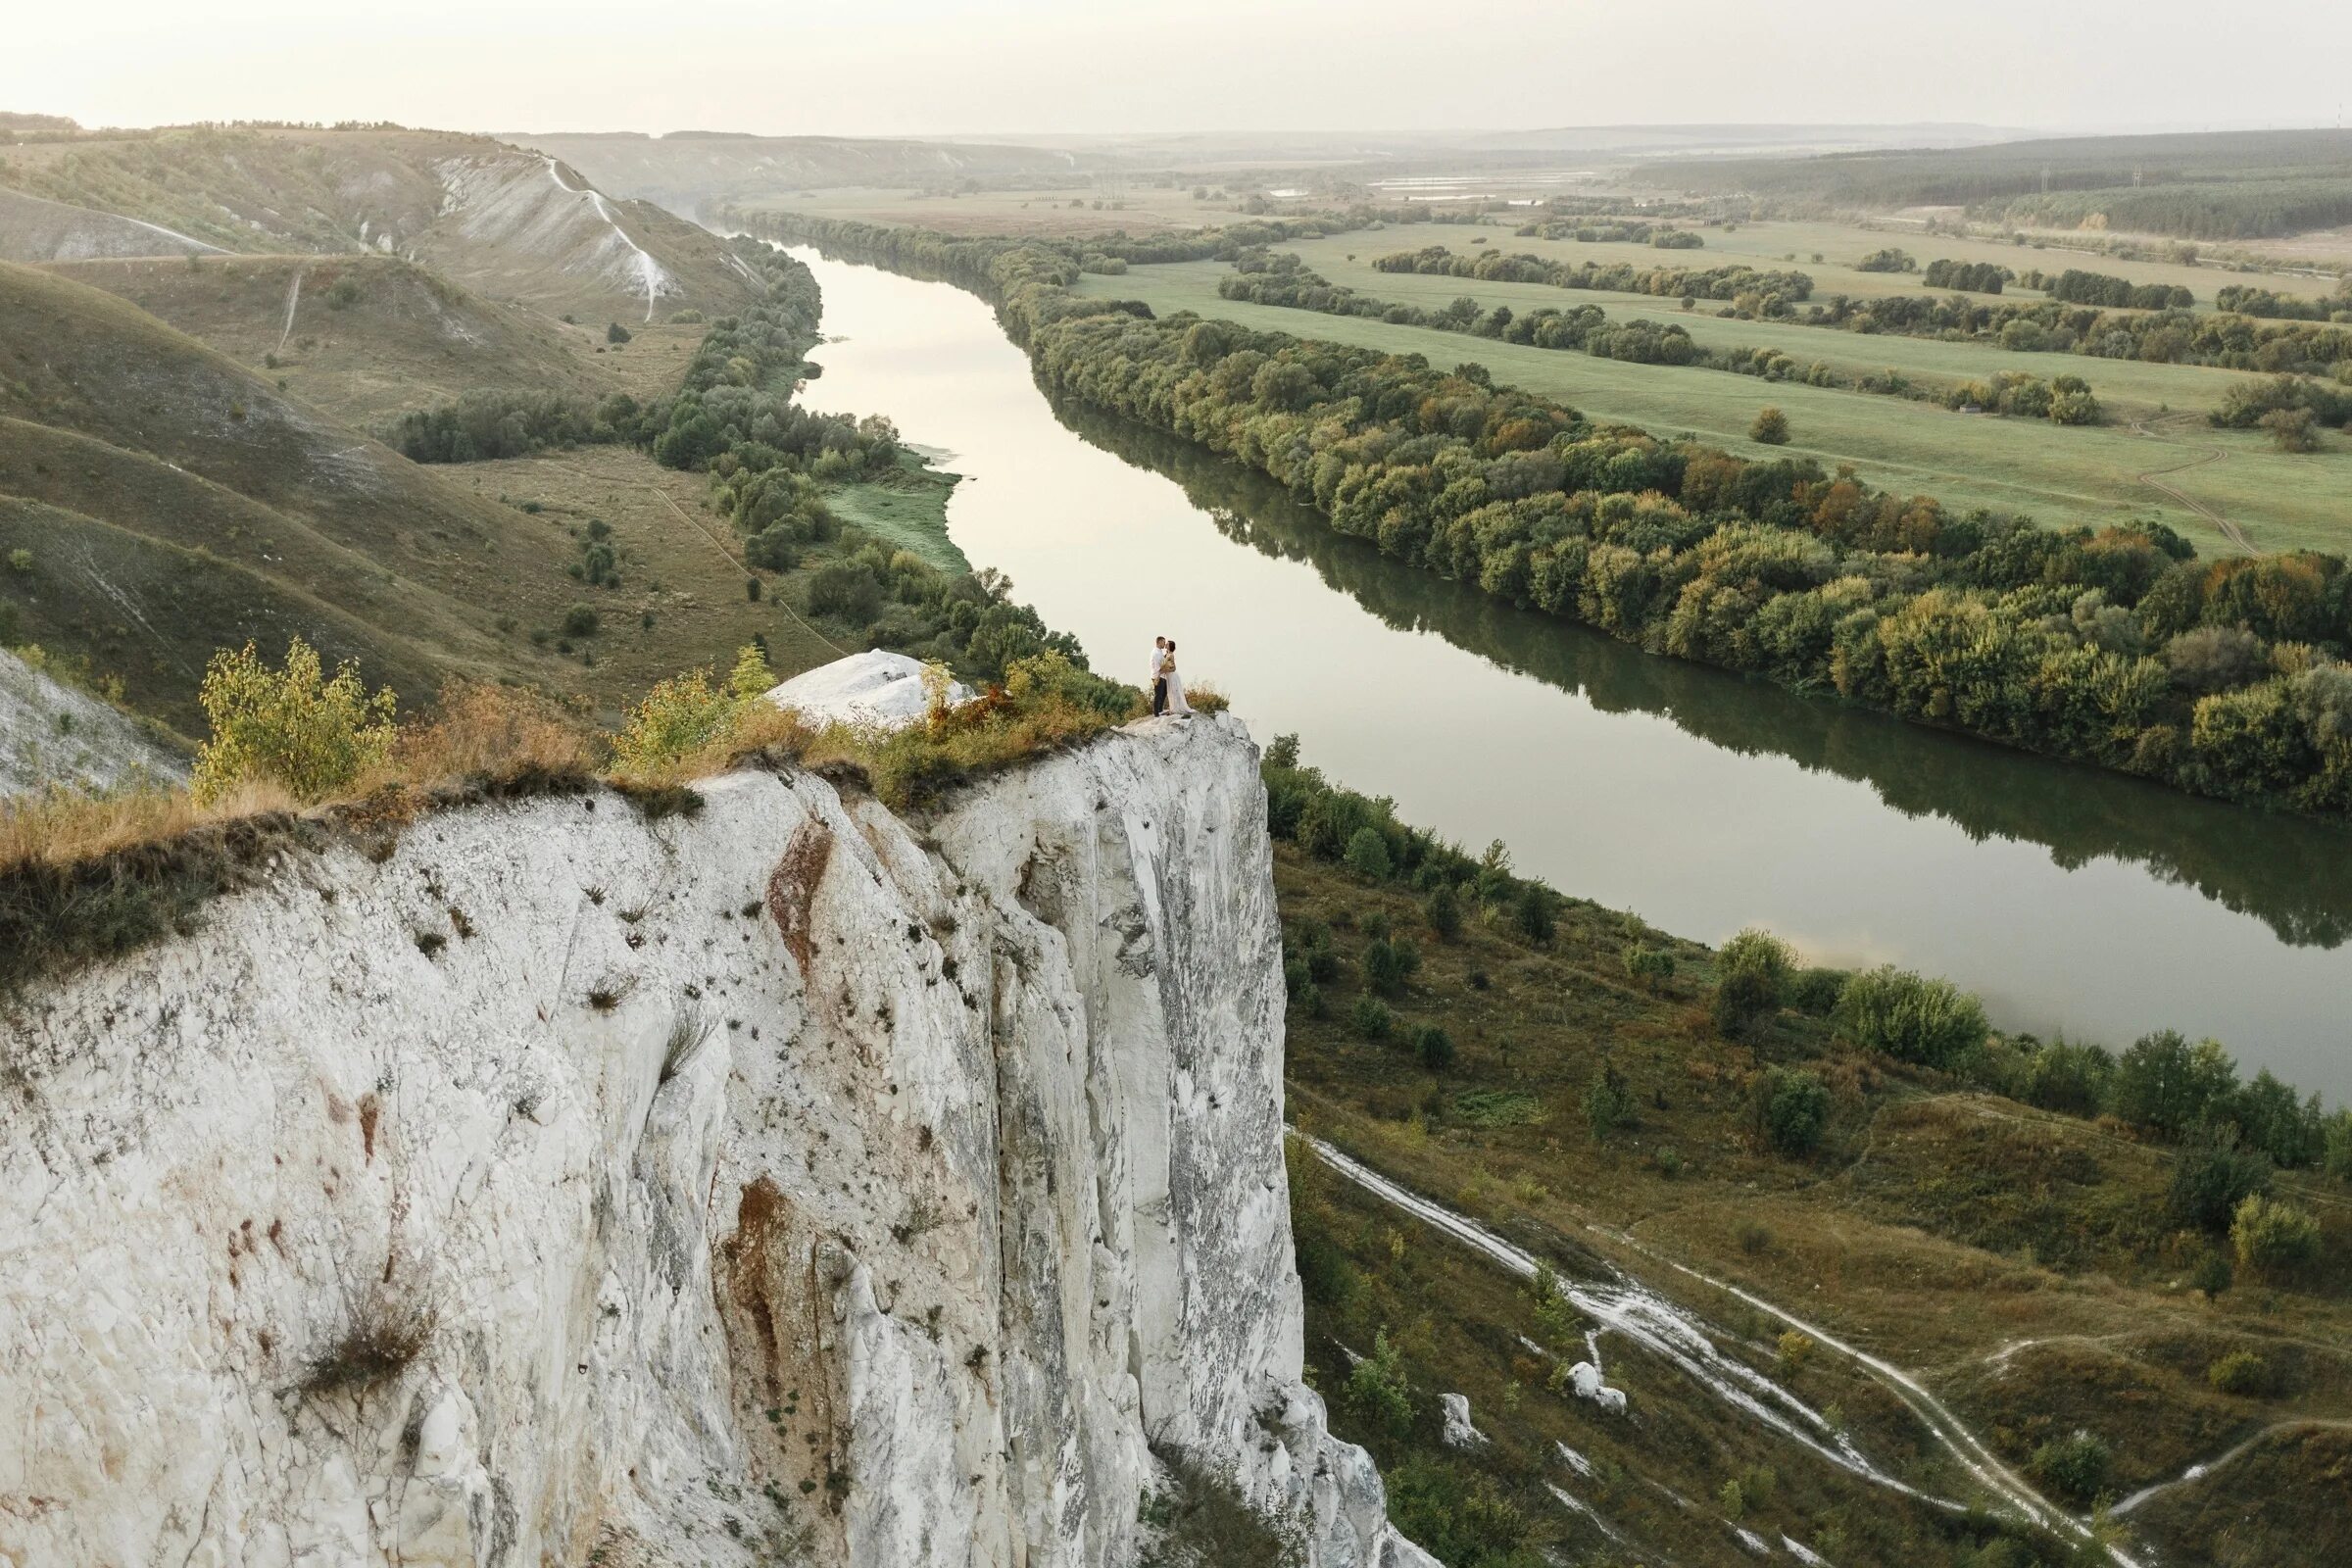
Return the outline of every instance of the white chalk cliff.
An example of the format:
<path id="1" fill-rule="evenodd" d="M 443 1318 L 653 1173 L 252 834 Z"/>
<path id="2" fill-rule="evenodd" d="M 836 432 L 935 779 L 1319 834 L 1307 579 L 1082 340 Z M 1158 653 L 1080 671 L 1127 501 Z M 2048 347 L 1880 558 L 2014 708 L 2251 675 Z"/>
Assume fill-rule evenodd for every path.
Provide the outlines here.
<path id="1" fill-rule="evenodd" d="M 1299 1382 L 1302 1334 L 1280 1143 L 1283 981 L 1255 749 L 1232 718 L 1148 722 L 970 787 L 936 814 L 905 818 L 813 775 L 744 772 L 706 784 L 700 814 L 650 821 L 606 791 L 455 809 L 411 823 L 388 850 L 290 854 L 259 886 L 212 904 L 192 934 L 0 1001 L 0 1561 L 22 1568 L 144 1564 L 537 1568 L 544 1563 L 1110 1568 L 1144 1545 L 1138 1508 L 1166 1456 L 1222 1476 L 1301 1530 L 1318 1568 L 1389 1568 L 1431 1561 L 1386 1527 L 1380 1479 Z"/>

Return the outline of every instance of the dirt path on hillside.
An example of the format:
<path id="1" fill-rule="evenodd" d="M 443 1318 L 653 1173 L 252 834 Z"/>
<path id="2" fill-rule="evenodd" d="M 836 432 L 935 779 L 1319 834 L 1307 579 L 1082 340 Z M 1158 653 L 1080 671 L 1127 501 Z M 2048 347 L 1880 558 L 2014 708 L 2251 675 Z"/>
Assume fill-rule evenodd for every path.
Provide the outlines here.
<path id="1" fill-rule="evenodd" d="M 2257 553 L 2254 544 L 2241 526 L 2163 479 L 2161 475 L 2178 473 L 2222 460 L 2227 454 L 2220 448 L 2207 448 L 2201 456 L 2172 466 L 2138 473 L 2135 479 L 2167 496 L 2209 521 L 2227 538 L 2248 554 Z M 2134 421 L 2132 427 L 2134 433 L 2161 442 L 2165 439 L 2149 428 L 2145 421 Z"/>
<path id="2" fill-rule="evenodd" d="M 723 541 L 720 536 L 685 510 L 664 487 L 650 482 L 617 478 L 567 465 L 548 461 L 547 466 L 594 482 L 637 487 L 658 495 L 682 521 L 705 537 L 721 556 L 748 577 L 752 574 L 748 564 Z M 786 601 L 776 598 L 769 601 L 816 640 L 842 657 L 849 657 L 849 653 L 801 616 Z"/>

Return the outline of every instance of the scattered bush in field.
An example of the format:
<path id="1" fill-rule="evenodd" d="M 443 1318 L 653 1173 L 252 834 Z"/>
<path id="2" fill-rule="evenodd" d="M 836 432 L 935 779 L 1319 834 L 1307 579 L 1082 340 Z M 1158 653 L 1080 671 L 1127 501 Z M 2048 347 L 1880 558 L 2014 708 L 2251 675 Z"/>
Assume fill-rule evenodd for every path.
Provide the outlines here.
<path id="1" fill-rule="evenodd" d="M 1916 259 L 1899 248 L 1888 247 L 1871 253 L 1855 263 L 1855 270 L 1867 272 L 1900 273 L 1916 271 L 1919 268 Z"/>
<path id="2" fill-rule="evenodd" d="M 2180 1150 L 2174 1162 L 2168 1190 L 2168 1211 L 2177 1222 L 2217 1232 L 2230 1224 L 2243 1201 L 2269 1190 L 2272 1171 L 2268 1156 L 2242 1147 L 2233 1128 L 2207 1126 Z"/>
<path id="3" fill-rule="evenodd" d="M 2241 1348 L 2228 1352 L 2209 1363 L 2205 1379 L 2216 1392 L 2242 1396 L 2260 1396 L 2273 1393 L 2275 1386 L 2271 1370 L 2263 1357 L 2249 1349 Z"/>
<path id="4" fill-rule="evenodd" d="M 220 651 L 211 661 L 199 695 L 212 734 L 199 750 L 191 787 L 199 805 L 215 803 L 242 784 L 273 784 L 305 803 L 324 800 L 387 759 L 394 744 L 396 700 L 389 689 L 367 695 L 354 663 L 346 663 L 327 679 L 317 652 L 299 637 L 290 640 L 283 667 L 274 671 L 262 662 L 252 642 L 235 652 Z"/>
<path id="5" fill-rule="evenodd" d="M 808 580 L 808 602 L 811 612 L 834 616 L 851 624 L 872 621 L 881 612 L 884 601 L 883 586 L 870 571 L 848 562 L 836 562 L 819 568 Z"/>
<path id="6" fill-rule="evenodd" d="M 1424 904 L 1424 917 L 1432 931 L 1445 941 L 1451 941 L 1458 937 L 1462 929 L 1463 917 L 1459 896 L 1450 882 L 1442 882 L 1430 892 Z"/>
<path id="7" fill-rule="evenodd" d="M 1536 1531 L 1521 1509 L 1501 1492 L 1491 1475 L 1452 1460 L 1417 1455 L 1386 1472 L 1390 1517 L 1401 1532 L 1438 1560 L 1470 1568 L 1531 1568 L 1543 1560 L 1532 1544 Z"/>
<path id="8" fill-rule="evenodd" d="M 1726 1479 L 1717 1495 L 1718 1505 L 1726 1519 L 1736 1523 L 1744 1517 L 1747 1503 L 1743 1489 L 1738 1479 Z"/>
<path id="9" fill-rule="evenodd" d="M 2230 1238 L 2238 1265 L 2256 1276 L 2276 1282 L 2291 1281 L 2306 1271 L 2320 1256 L 2321 1232 L 2317 1218 L 2293 1201 L 2255 1194 L 2245 1198 L 2234 1210 L 2230 1225 Z"/>
<path id="10" fill-rule="evenodd" d="M 1776 406 L 1767 406 L 1759 410 L 1749 428 L 1749 439 L 1757 443 L 1775 446 L 1788 444 L 1790 439 L 1789 423 L 1784 412 Z"/>
<path id="11" fill-rule="evenodd" d="M 31 573 L 35 564 L 35 557 L 29 549 L 18 548 L 12 550 L 7 557 L 7 563 L 11 571 L 20 575 Z"/>
<path id="12" fill-rule="evenodd" d="M 1551 941 L 1556 927 L 1553 895 L 1540 884 L 1530 882 L 1522 885 L 1513 903 L 1513 920 L 1520 934 L 1533 944 L 1545 945 Z"/>
<path id="13" fill-rule="evenodd" d="M 2034 1450 L 2027 1465 L 2029 1475 L 2077 1506 L 2089 1506 L 2106 1488 L 2112 1468 L 2112 1451 L 2105 1442 L 2085 1430 L 2078 1430 L 2069 1436 L 2044 1442 Z"/>
<path id="14" fill-rule="evenodd" d="M 1811 1337 L 1799 1331 L 1793 1329 L 1782 1332 L 1776 1343 L 1776 1374 L 1785 1381 L 1796 1375 L 1809 1361 L 1817 1348 L 1816 1343 Z"/>
<path id="15" fill-rule="evenodd" d="M 1671 953 L 1637 942 L 1625 945 L 1620 954 L 1621 961 L 1629 977 L 1653 990 L 1675 974 L 1676 960 Z"/>
<path id="16" fill-rule="evenodd" d="M 1350 1024 L 1355 1033 L 1365 1041 L 1376 1043 L 1386 1040 L 1391 1032 L 1394 1020 L 1390 1008 L 1376 998 L 1369 996 L 1359 996 L 1354 1004 L 1350 1017 Z"/>
<path id="17" fill-rule="evenodd" d="M 1414 1049 L 1416 1056 L 1423 1068 L 1433 1073 L 1442 1072 L 1453 1062 L 1456 1049 L 1445 1030 L 1435 1025 L 1425 1025 L 1416 1030 L 1414 1036 Z"/>
<path id="18" fill-rule="evenodd" d="M 1828 1089 L 1813 1072 L 1775 1066 L 1759 1079 L 1755 1093 L 1757 1121 L 1771 1147 L 1786 1154 L 1806 1154 L 1818 1147 L 1829 1118 L 1830 1098 Z"/>
<path id="19" fill-rule="evenodd" d="M 2270 433 L 2275 450 L 2288 454 L 2307 454 L 2318 450 L 2319 444 L 2313 413 L 2307 409 L 2278 409 L 2264 415 L 2259 422 Z"/>
<path id="20" fill-rule="evenodd" d="M 2175 1138 L 2221 1116 L 2236 1087 L 2236 1065 L 2220 1043 L 2208 1039 L 2192 1046 L 2177 1032 L 2166 1030 L 2143 1036 L 2118 1057 L 2110 1086 L 2111 1108 L 2119 1118 Z"/>
<path id="21" fill-rule="evenodd" d="M 348 273 L 340 277 L 325 291 L 324 300 L 330 310 L 341 311 L 358 302 L 363 294 L 356 279 Z"/>
<path id="22" fill-rule="evenodd" d="M 1392 997 L 1399 995 L 1412 975 L 1418 970 L 1421 960 L 1418 949 L 1410 941 L 1379 939 L 1366 945 L 1361 960 L 1366 982 L 1383 996 Z"/>
<path id="23" fill-rule="evenodd" d="M 1376 827 L 1366 826 L 1356 831 L 1348 840 L 1344 856 L 1345 863 L 1360 876 L 1373 881 L 1386 881 L 1392 874 L 1394 868 L 1386 839 Z"/>
<path id="24" fill-rule="evenodd" d="M 616 321 L 610 321 L 606 333 L 607 342 L 613 345 L 624 344 L 632 340 L 633 334 L 625 327 Z"/>
<path id="25" fill-rule="evenodd" d="M 1583 1106 L 1590 1128 L 1595 1141 L 1605 1140 L 1611 1131 L 1633 1120 L 1634 1099 L 1627 1081 L 1610 1060 L 1603 1057 L 1583 1099 Z"/>
<path id="26" fill-rule="evenodd" d="M 2217 1298 L 2231 1287 L 2234 1276 L 2230 1260 L 2223 1252 L 2215 1251 L 2203 1255 L 2191 1271 L 2190 1280 L 2191 1287 L 2205 1295 L 2209 1298 Z"/>
<path id="27" fill-rule="evenodd" d="M 1736 1239 L 1742 1251 L 1752 1255 L 1761 1254 L 1771 1250 L 1774 1238 L 1768 1228 L 1754 1221 L 1742 1221 L 1737 1228 Z"/>
<path id="28" fill-rule="evenodd" d="M 575 603 L 566 610 L 560 623 L 560 629 L 564 637 L 583 638 L 593 635 L 601 628 L 601 613 L 594 607 L 581 603 Z"/>
<path id="29" fill-rule="evenodd" d="M 1685 1160 L 1673 1145 L 1660 1145 L 1654 1152 L 1654 1161 L 1660 1173 L 1670 1179 L 1679 1177 L 1685 1167 Z"/>
<path id="30" fill-rule="evenodd" d="M 1804 968 L 1792 975 L 1784 991 L 1788 1004 L 1810 1016 L 1825 1017 L 1832 1013 L 1850 976 L 1847 971 L 1826 968 Z"/>
<path id="31" fill-rule="evenodd" d="M 1411 1393 L 1399 1353 L 1387 1338 L 1385 1328 L 1377 1331 L 1372 1352 L 1355 1363 L 1346 1385 L 1348 1403 L 1366 1419 L 1394 1436 L 1401 1436 L 1412 1426 Z"/>
<path id="32" fill-rule="evenodd" d="M 1985 1042 L 1989 1031 L 1980 1003 L 1945 980 L 1925 978 L 1887 965 L 1854 975 L 1844 986 L 1834 1015 L 1838 1035 L 1853 1045 L 1902 1060 L 1937 1068 L 1950 1068 Z"/>
<path id="33" fill-rule="evenodd" d="M 1750 928 L 1727 941 L 1718 956 L 1719 980 L 1711 1000 L 1710 1016 L 1717 1030 L 1729 1038 L 1743 1038 L 1780 1007 L 1793 961 L 1788 946 L 1764 931 Z"/>

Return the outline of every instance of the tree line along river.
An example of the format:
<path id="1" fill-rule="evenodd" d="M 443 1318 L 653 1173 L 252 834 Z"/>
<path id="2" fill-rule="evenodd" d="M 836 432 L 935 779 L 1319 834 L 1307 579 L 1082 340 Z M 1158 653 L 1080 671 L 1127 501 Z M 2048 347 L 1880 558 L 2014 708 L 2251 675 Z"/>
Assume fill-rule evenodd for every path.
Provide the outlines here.
<path id="1" fill-rule="evenodd" d="M 1389 561 L 1330 528 L 1273 485 L 1193 447 L 1082 407 L 1051 404 L 982 300 L 953 285 L 911 278 L 801 250 L 823 288 L 825 333 L 806 401 L 817 410 L 883 414 L 961 476 L 947 514 L 952 538 L 974 564 L 1003 569 L 1050 624 L 1077 635 L 1097 669 L 1141 683 L 1153 635 L 1175 637 L 1187 674 L 1225 689 L 1260 739 L 1295 730 L 1308 760 L 1353 788 L 1394 797 L 1400 815 L 1477 848 L 1499 837 L 1522 870 L 1680 934 L 1713 943 L 1751 923 L 1776 931 L 1817 963 L 1896 962 L 1976 990 L 2002 1025 L 2121 1045 L 2156 1027 L 2221 1038 L 2240 1059 L 2339 1103 L 2352 1100 L 2352 830 L 2193 799 L 2123 776 L 2031 757 L 1652 655 Z"/>

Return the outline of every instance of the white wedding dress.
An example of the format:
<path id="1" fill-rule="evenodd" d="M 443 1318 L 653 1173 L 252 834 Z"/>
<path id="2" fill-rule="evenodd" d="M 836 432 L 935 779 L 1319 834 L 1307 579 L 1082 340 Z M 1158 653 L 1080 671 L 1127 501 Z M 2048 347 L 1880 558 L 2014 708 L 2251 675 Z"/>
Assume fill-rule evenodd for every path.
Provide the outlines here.
<path id="1" fill-rule="evenodd" d="M 1167 688 L 1165 714 L 1171 716 L 1188 716 L 1193 712 L 1186 701 L 1181 678 L 1172 662 L 1163 662 L 1161 669 Z"/>

